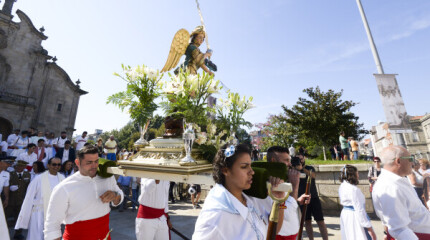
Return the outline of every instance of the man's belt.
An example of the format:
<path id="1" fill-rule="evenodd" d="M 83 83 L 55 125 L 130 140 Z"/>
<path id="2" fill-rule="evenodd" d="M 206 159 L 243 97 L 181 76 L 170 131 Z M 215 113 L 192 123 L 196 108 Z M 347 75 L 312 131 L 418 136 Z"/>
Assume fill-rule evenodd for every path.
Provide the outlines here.
<path id="1" fill-rule="evenodd" d="M 138 211 L 137 218 L 152 219 L 159 218 L 164 215 L 165 215 L 167 219 L 168 215 L 163 211 L 166 209 L 162 208 L 162 209 L 147 207 L 149 206 L 140 205 Z"/>
<path id="2" fill-rule="evenodd" d="M 82 221 L 78 221 L 72 224 L 66 224 L 65 229 L 63 236 L 63 240 L 92 240 L 105 239 L 109 232 L 109 213 L 99 218 Z M 110 236 L 106 239 L 111 240 Z"/>

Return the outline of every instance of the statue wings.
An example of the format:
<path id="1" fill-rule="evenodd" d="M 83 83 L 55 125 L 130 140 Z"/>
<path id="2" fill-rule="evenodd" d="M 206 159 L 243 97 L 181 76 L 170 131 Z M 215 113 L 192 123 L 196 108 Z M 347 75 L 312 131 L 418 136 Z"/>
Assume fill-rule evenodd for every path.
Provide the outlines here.
<path id="1" fill-rule="evenodd" d="M 161 72 L 165 72 L 170 70 L 176 67 L 182 55 L 184 55 L 189 43 L 190 35 L 190 33 L 185 29 L 179 29 L 181 30 L 177 31 L 173 39 L 168 57 L 168 58 Z"/>

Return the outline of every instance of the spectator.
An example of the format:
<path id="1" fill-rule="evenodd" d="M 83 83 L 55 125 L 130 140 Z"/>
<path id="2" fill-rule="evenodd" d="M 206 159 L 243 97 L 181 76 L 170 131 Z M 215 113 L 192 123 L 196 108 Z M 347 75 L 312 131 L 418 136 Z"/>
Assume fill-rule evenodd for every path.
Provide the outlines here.
<path id="1" fill-rule="evenodd" d="M 336 160 L 342 160 L 342 150 L 339 144 L 337 144 L 335 145 L 336 153 Z"/>
<path id="2" fill-rule="evenodd" d="M 35 128 L 31 127 L 30 127 L 27 132 L 28 132 L 28 137 L 30 138 L 34 136 L 37 136 L 37 130 Z"/>
<path id="3" fill-rule="evenodd" d="M 259 159 L 259 152 L 255 147 L 252 152 L 252 160 L 254 161 L 258 161 Z"/>
<path id="4" fill-rule="evenodd" d="M 293 157 L 297 154 L 294 152 L 296 152 L 294 147 L 294 143 L 293 145 L 292 143 L 289 149 L 289 152 L 291 157 Z"/>
<path id="5" fill-rule="evenodd" d="M 15 171 L 11 172 L 10 174 L 9 187 L 10 185 L 9 201 L 9 205 L 5 210 L 7 218 L 13 218 L 12 226 L 14 226 L 18 218 L 19 213 L 25 197 L 27 189 L 31 179 L 30 173 L 24 170 L 28 163 L 24 161 L 19 160 L 15 166 Z M 23 239 L 22 230 L 20 229 L 16 229 L 14 235 L 14 239 Z"/>
<path id="6" fill-rule="evenodd" d="M 31 171 L 33 164 L 33 163 L 37 161 L 37 156 L 34 152 L 36 148 L 36 145 L 32 143 L 31 142 L 28 146 L 27 151 L 20 154 L 16 159 L 17 161 L 22 160 L 28 163 L 27 168 L 27 170 Z"/>
<path id="7" fill-rule="evenodd" d="M 76 158 L 76 150 L 71 147 L 71 143 L 70 140 L 67 140 L 64 145 L 64 148 L 62 148 L 57 152 L 55 157 L 56 157 L 62 160 L 62 164 L 63 164 L 67 161 L 71 161 L 73 162 Z"/>
<path id="8" fill-rule="evenodd" d="M 98 153 L 100 158 L 105 158 L 103 142 L 102 138 L 98 138 L 96 146 L 98 149 Z"/>
<path id="9" fill-rule="evenodd" d="M 358 142 L 354 140 L 354 139 L 352 136 L 350 142 L 351 146 L 351 150 L 353 154 L 353 160 L 358 160 L 359 156 L 358 154 L 359 146 Z"/>
<path id="10" fill-rule="evenodd" d="M 190 188 L 194 189 L 193 194 L 191 194 L 191 201 L 194 209 L 200 208 L 202 207 L 198 204 L 201 193 L 201 186 L 198 184 L 192 184 Z"/>
<path id="11" fill-rule="evenodd" d="M 409 181 L 414 188 L 417 193 L 417 194 L 421 201 L 422 200 L 423 190 L 423 184 L 424 180 L 423 176 L 419 173 L 419 169 L 420 165 L 418 162 L 414 162 L 413 164 L 412 173 L 407 176 Z"/>
<path id="12" fill-rule="evenodd" d="M 7 156 L 8 147 L 8 143 L 5 141 L 1 141 L 0 145 L 1 149 L 0 157 L 1 156 Z"/>
<path id="13" fill-rule="evenodd" d="M 56 152 L 57 152 L 62 148 L 64 148 L 65 143 L 68 139 L 67 138 L 66 131 L 62 131 L 60 137 L 57 138 L 53 143 L 53 147 L 54 147 Z"/>
<path id="14" fill-rule="evenodd" d="M 66 178 L 72 175 L 73 173 L 74 175 L 73 162 L 74 161 L 69 161 L 69 160 L 65 162 L 64 162 L 61 167 L 60 172 L 60 173 L 64 175 L 65 179 Z"/>
<path id="15" fill-rule="evenodd" d="M 29 143 L 28 132 L 26 131 L 22 131 L 20 136 L 17 137 L 15 141 L 12 145 L 11 148 L 15 149 L 10 153 L 11 156 L 15 156 L 16 157 L 22 153 L 26 153 L 26 149 L 30 142 Z"/>
<path id="16" fill-rule="evenodd" d="M 54 142 L 56 141 L 55 136 L 56 135 L 52 132 L 50 132 L 47 137 L 45 144 L 46 144 L 46 150 L 48 157 L 48 159 L 50 159 L 55 156 L 56 152 L 54 146 Z"/>
<path id="17" fill-rule="evenodd" d="M 132 200 L 133 198 L 132 205 L 132 211 L 134 212 L 138 206 L 136 204 L 138 201 L 139 194 L 140 178 L 138 177 L 133 177 L 132 180 Z"/>
<path id="18" fill-rule="evenodd" d="M 328 238 L 327 228 L 325 224 L 322 209 L 321 203 L 319 198 L 315 182 L 316 175 L 314 167 L 306 165 L 305 156 L 300 154 L 297 156 L 300 158 L 303 168 L 300 173 L 306 173 L 306 178 L 300 178 L 299 190 L 298 194 L 299 196 L 303 195 L 306 191 L 307 178 L 312 177 L 310 189 L 311 201 L 307 208 L 305 219 L 305 226 L 307 234 L 310 240 L 314 240 L 313 239 L 312 216 L 313 216 L 318 225 L 323 240 L 327 240 Z"/>
<path id="19" fill-rule="evenodd" d="M 424 177 L 426 177 L 430 175 L 429 162 L 427 159 L 419 159 L 420 168 L 419 171 Z"/>
<path id="20" fill-rule="evenodd" d="M 349 160 L 349 151 L 348 142 L 346 138 L 345 137 L 344 138 L 345 134 L 343 131 L 340 133 L 339 140 L 341 148 L 344 158 L 343 160 Z"/>
<path id="21" fill-rule="evenodd" d="M 39 131 L 38 130 L 37 135 L 31 137 L 30 139 L 30 143 L 32 143 L 36 145 L 38 144 L 38 140 L 41 139 L 42 139 L 46 142 L 47 141 L 44 135 L 43 131 Z"/>
<path id="22" fill-rule="evenodd" d="M 105 147 L 106 150 L 107 148 L 107 159 L 109 160 L 116 161 L 117 144 L 113 135 L 111 135 L 107 142 L 106 140 Z"/>
<path id="23" fill-rule="evenodd" d="M 79 136 L 75 138 L 74 147 L 76 150 L 77 151 L 78 151 L 83 148 L 86 143 L 87 143 L 88 139 L 87 135 L 87 131 L 84 131 L 81 136 Z"/>
<path id="24" fill-rule="evenodd" d="M 302 154 L 300 155 L 304 156 L 306 155 L 306 150 L 303 146 L 299 146 L 298 153 L 298 154 Z"/>
<path id="25" fill-rule="evenodd" d="M 331 155 L 332 160 L 335 160 L 336 158 L 336 146 L 332 146 L 329 150 Z"/>
<path id="26" fill-rule="evenodd" d="M 37 147 L 36 147 L 34 152 L 36 153 L 37 157 L 37 161 L 39 161 L 43 162 L 44 166 L 47 167 L 48 157 L 47 151 L 45 147 L 45 140 L 42 138 L 40 138 L 37 143 Z"/>
<path id="27" fill-rule="evenodd" d="M 374 165 L 372 165 L 369 169 L 368 175 L 369 185 L 369 189 L 370 193 L 372 193 L 374 184 L 377 180 L 378 177 L 381 173 L 381 161 L 379 157 L 374 157 L 373 162 L 374 160 Z"/>
<path id="28" fill-rule="evenodd" d="M 128 176 L 124 176 L 120 175 L 118 179 L 118 183 L 124 194 L 124 199 L 119 209 L 119 212 L 123 212 L 127 207 L 127 199 L 125 198 L 129 198 L 130 192 L 130 186 L 132 181 L 132 177 Z"/>
<path id="29" fill-rule="evenodd" d="M 16 129 L 15 128 L 14 133 L 10 134 L 7 139 L 7 142 L 9 146 L 15 145 L 14 144 L 19 136 L 20 130 L 21 129 Z"/>
<path id="30" fill-rule="evenodd" d="M 169 199 L 173 205 L 174 202 L 175 204 L 175 197 L 174 199 L 173 189 L 176 184 L 176 183 L 172 181 L 170 182 L 169 193 Z"/>

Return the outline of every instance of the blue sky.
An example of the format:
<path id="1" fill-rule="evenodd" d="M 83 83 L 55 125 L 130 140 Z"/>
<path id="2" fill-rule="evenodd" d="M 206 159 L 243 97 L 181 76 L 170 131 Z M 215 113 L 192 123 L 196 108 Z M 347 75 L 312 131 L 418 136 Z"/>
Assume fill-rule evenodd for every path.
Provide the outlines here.
<path id="1" fill-rule="evenodd" d="M 254 123 L 264 122 L 269 114 L 281 113 L 281 105 L 292 106 L 302 94 L 303 88 L 320 86 L 323 90 L 333 89 L 337 91 L 344 90 L 344 99 L 360 103 L 352 110 L 368 128 L 385 118 L 373 74 L 376 68 L 355 0 L 314 0 L 310 1 L 292 0 L 252 1 L 200 0 L 200 5 L 208 32 L 210 46 L 214 51 L 212 59 L 219 67 L 215 77 L 225 83 L 231 90 L 247 96 L 253 96 L 256 107 L 246 114 L 246 119 Z M 160 0 L 147 1 L 139 0 L 116 1 L 110 0 L 17 0 L 13 11 L 20 9 L 29 16 L 37 28 L 44 26 L 48 39 L 42 43 L 52 56 L 57 56 L 57 62 L 69 75 L 73 81 L 80 79 L 82 88 L 90 93 L 81 97 L 75 128 L 78 134 L 87 129 L 91 134 L 96 128 L 106 130 L 123 127 L 130 118 L 113 105 L 106 105 L 106 99 L 110 95 L 125 88 L 125 83 L 111 74 L 121 70 L 121 63 L 128 65 L 146 64 L 151 67 L 161 69 L 165 63 L 173 36 L 181 27 L 190 30 L 201 23 L 194 0 L 178 0 L 174 1 Z M 363 5 L 386 73 L 399 73 L 397 78 L 409 115 L 422 115 L 429 111 L 430 99 L 428 95 L 430 84 L 430 0 L 362 0 Z M 200 50 L 207 50 L 204 44 Z M 17 15 L 14 20 L 19 21 Z"/>

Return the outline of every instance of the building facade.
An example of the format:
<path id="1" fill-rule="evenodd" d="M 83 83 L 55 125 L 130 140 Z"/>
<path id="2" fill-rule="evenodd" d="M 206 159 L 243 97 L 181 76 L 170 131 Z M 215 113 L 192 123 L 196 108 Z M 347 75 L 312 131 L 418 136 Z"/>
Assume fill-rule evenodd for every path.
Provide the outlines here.
<path id="1" fill-rule="evenodd" d="M 52 131 L 58 136 L 61 131 L 67 131 L 68 137 L 72 137 L 80 96 L 86 94 L 79 86 L 79 79 L 75 84 L 63 69 L 56 64 L 56 57 L 49 56 L 47 51 L 42 46 L 42 42 L 48 38 L 43 34 L 44 28 L 36 29 L 30 19 L 24 12 L 17 10 L 16 14 L 21 22 L 12 21 L 11 9 L 15 0 L 6 0 L 0 13 L 0 132 L 3 136 L 3 141 L 16 127 L 24 131 L 30 127 L 45 131 Z"/>

